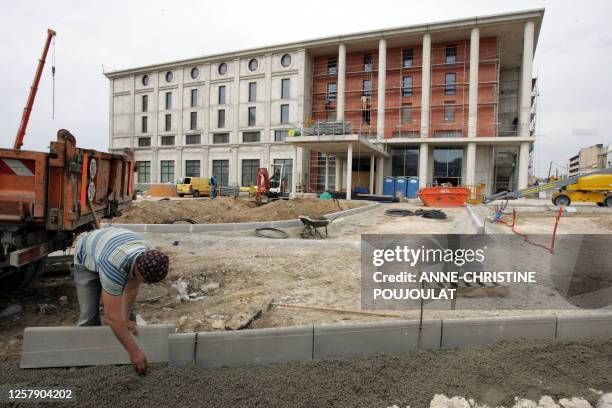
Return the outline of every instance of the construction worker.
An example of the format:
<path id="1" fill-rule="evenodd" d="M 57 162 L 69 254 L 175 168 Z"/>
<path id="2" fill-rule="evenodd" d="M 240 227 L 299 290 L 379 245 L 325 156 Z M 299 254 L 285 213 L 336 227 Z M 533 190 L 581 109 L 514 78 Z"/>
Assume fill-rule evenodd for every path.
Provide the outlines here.
<path id="1" fill-rule="evenodd" d="M 84 234 L 77 240 L 74 259 L 74 277 L 80 309 L 79 326 L 100 326 L 100 297 L 102 300 L 106 319 L 113 332 L 128 353 L 134 369 L 139 373 L 147 372 L 147 357 L 138 346 L 131 334 L 138 335 L 134 303 L 141 283 L 154 283 L 163 280 L 168 273 L 169 259 L 167 255 L 155 249 L 138 234 L 124 228 L 103 228 Z"/>

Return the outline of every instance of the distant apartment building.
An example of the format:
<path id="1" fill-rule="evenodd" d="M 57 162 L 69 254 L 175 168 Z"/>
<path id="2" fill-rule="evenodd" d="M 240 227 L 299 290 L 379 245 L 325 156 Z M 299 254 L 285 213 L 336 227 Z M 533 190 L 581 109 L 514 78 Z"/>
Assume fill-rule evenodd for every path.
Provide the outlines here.
<path id="1" fill-rule="evenodd" d="M 580 149 L 579 153 L 576 155 L 569 158 L 568 165 L 568 173 L 569 177 L 588 173 L 608 167 L 612 167 L 610 163 L 610 153 L 609 146 L 602 144 L 597 144 L 592 146 Z"/>
<path id="2" fill-rule="evenodd" d="M 109 146 L 112 152 L 131 147 L 135 152 L 140 188 L 152 183 L 172 183 L 183 176 L 217 177 L 223 185 L 254 185 L 257 168 L 277 163 L 286 165 L 291 191 L 347 190 L 348 195 L 358 185 L 381 195 L 384 176 L 418 177 L 420 187 L 444 183 L 471 185 L 484 183 L 488 192 L 527 187 L 534 138 L 536 82 L 532 77 L 533 58 L 545 10 L 539 9 L 343 35 L 220 54 L 105 73 L 110 81 L 110 121 Z"/>

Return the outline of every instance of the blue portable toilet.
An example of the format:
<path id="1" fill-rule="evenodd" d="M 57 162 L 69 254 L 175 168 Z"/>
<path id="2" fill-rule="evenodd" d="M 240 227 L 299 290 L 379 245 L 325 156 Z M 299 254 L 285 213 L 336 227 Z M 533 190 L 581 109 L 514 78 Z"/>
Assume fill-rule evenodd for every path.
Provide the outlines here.
<path id="1" fill-rule="evenodd" d="M 395 181 L 394 177 L 386 176 L 383 181 L 383 195 L 393 196 L 394 195 L 395 187 Z"/>
<path id="2" fill-rule="evenodd" d="M 394 196 L 399 197 L 405 197 L 406 195 L 406 190 L 407 178 L 405 177 L 396 177 L 395 180 Z"/>
<path id="3" fill-rule="evenodd" d="M 417 193 L 419 188 L 419 181 L 417 177 L 410 177 L 407 179 L 406 192 L 406 198 L 411 198 L 409 199 L 415 198 L 417 197 Z"/>

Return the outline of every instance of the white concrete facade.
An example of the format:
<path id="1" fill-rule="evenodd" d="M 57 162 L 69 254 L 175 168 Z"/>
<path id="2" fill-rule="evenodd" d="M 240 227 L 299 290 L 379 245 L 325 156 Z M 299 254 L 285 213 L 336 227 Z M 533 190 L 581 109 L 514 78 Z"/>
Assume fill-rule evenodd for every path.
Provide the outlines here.
<path id="1" fill-rule="evenodd" d="M 179 178 L 189 175 L 208 177 L 226 165 L 223 183 L 230 185 L 248 185 L 255 159 L 258 167 L 268 167 L 278 159 L 288 165 L 293 176 L 290 186 L 293 193 L 308 185 L 311 168 L 311 151 L 326 154 L 322 172 L 325 189 L 331 189 L 330 177 L 335 176 L 334 189 L 346 189 L 349 198 L 354 163 L 359 163 L 358 157 L 369 162 L 370 173 L 366 185 L 372 193 L 382 194 L 383 177 L 393 173 L 391 149 L 413 149 L 418 152 L 418 175 L 420 188 L 430 185 L 434 177 L 434 156 L 439 148 L 462 148 L 461 183 L 470 187 L 485 182 L 490 193 L 495 180 L 497 150 L 516 149 L 516 188 L 527 187 L 530 152 L 534 139 L 531 133 L 533 56 L 544 10 L 527 11 L 345 35 L 223 54 L 107 73 L 110 83 L 109 151 L 133 148 L 136 161 L 146 165 L 147 173 L 139 172 L 137 184 L 173 183 Z M 372 140 L 387 151 L 385 157 L 362 153 L 350 143 L 337 154 L 316 146 L 293 144 L 285 140 L 288 130 L 302 130 L 313 113 L 313 61 L 316 56 L 337 53 L 336 121 L 343 121 L 355 107 L 347 105 L 347 52 L 378 49 L 376 116 L 376 137 Z M 435 60 L 434 45 L 456 39 L 469 44 L 467 135 L 454 138 L 438 138 L 431 135 L 435 125 L 431 118 L 436 107 L 432 94 L 435 90 L 433 70 L 441 63 Z M 516 92 L 518 102 L 499 101 L 500 111 L 499 126 L 513 127 L 513 115 L 518 119 L 517 133 L 492 138 L 478 133 L 479 91 L 479 60 L 481 39 L 502 35 L 502 28 L 513 33 L 511 37 L 521 52 L 504 52 L 516 59 L 499 68 L 500 88 L 506 95 Z M 390 126 L 389 89 L 388 77 L 393 69 L 389 54 L 404 44 L 421 51 L 419 91 L 420 135 L 418 125 L 416 138 L 401 137 L 384 139 L 386 127 Z"/>

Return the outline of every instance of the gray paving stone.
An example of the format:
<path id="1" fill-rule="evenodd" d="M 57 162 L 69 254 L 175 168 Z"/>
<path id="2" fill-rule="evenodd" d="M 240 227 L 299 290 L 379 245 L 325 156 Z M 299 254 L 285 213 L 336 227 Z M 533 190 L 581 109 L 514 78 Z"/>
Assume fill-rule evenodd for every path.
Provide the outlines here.
<path id="1" fill-rule="evenodd" d="M 606 312 L 607 313 L 587 314 L 583 314 L 570 316 L 562 315 L 558 315 L 557 338 L 562 339 L 566 339 L 590 337 L 612 337 L 612 313 Z"/>
<path id="2" fill-rule="evenodd" d="M 315 359 L 324 358 L 347 357 L 363 356 L 376 353 L 386 353 L 405 352 L 418 349 L 419 340 L 419 321 L 393 321 L 370 323 L 322 325 L 314 325 L 314 338 L 313 355 Z M 439 348 L 441 335 L 441 320 L 423 320 L 422 343 L 422 348 L 429 349 Z"/>
<path id="3" fill-rule="evenodd" d="M 200 332 L 197 337 L 196 364 L 201 367 L 210 367 L 256 365 L 312 360 L 313 325 L 281 328 L 260 329 L 218 332 Z"/>
<path id="4" fill-rule="evenodd" d="M 195 359 L 196 333 L 176 333 L 168 335 L 168 364 L 172 367 L 185 367 L 194 364 Z"/>
<path id="5" fill-rule="evenodd" d="M 481 318 L 459 319 L 442 319 L 442 347 L 457 347 L 478 345 L 494 343 L 503 340 L 509 340 L 519 338 L 543 338 L 554 339 L 556 330 L 556 316 L 551 315 L 547 316 L 505 317 Z"/>
<path id="6" fill-rule="evenodd" d="M 129 364 L 130 360 L 127 353 L 108 326 L 98 327 L 31 327 L 24 330 L 21 361 L 21 368 L 62 367 L 98 365 Z M 138 326 L 139 336 L 135 337 L 137 343 L 146 355 L 150 363 L 168 362 L 168 335 L 175 332 L 175 326 L 168 324 L 156 325 Z"/>

